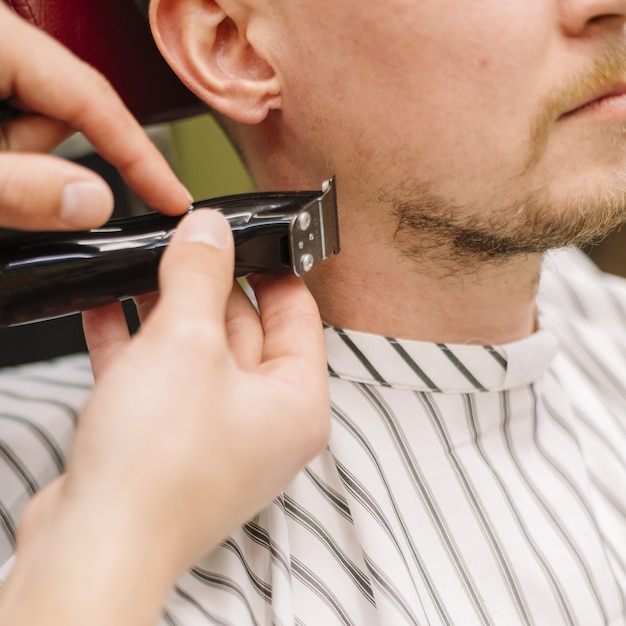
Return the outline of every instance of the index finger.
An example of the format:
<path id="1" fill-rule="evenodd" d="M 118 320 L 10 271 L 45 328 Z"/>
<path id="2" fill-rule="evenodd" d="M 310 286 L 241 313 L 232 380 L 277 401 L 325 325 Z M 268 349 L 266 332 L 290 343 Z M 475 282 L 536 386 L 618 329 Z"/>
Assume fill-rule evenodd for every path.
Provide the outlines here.
<path id="1" fill-rule="evenodd" d="M 179 214 L 188 208 L 192 197 L 176 177 L 163 156 L 152 143 L 140 125 L 105 78 L 92 67 L 82 61 L 58 42 L 11 12 L 0 1 L 0 50 L 3 60 L 0 70 L 0 99 L 7 98 L 20 107 L 66 123 L 86 136 L 100 155 L 117 168 L 124 179 L 150 207 L 168 214 Z"/>

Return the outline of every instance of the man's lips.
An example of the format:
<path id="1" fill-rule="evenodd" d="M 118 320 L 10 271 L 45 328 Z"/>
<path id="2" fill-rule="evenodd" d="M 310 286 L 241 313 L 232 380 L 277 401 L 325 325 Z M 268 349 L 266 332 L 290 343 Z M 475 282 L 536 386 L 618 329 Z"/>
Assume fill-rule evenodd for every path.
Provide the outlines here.
<path id="1" fill-rule="evenodd" d="M 619 82 L 621 83 L 614 84 L 595 94 L 587 98 L 581 103 L 576 105 L 564 113 L 561 117 L 567 117 L 589 110 L 600 107 L 605 104 L 609 105 L 612 101 L 626 96 L 626 82 Z"/>

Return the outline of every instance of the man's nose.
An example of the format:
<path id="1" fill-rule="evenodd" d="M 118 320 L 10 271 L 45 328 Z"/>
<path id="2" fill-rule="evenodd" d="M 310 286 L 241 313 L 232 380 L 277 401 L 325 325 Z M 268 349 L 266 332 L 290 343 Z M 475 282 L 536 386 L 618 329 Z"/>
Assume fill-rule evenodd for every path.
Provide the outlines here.
<path id="1" fill-rule="evenodd" d="M 570 36 L 583 36 L 592 30 L 604 30 L 623 31 L 626 18 L 626 0 L 560 0 L 561 25 L 565 33 Z"/>

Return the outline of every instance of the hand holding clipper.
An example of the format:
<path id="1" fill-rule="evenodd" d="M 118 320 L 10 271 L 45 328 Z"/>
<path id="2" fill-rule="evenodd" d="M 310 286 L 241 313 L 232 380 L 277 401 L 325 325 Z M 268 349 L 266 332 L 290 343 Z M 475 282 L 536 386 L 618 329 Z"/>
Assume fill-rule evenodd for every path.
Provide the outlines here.
<path id="1" fill-rule="evenodd" d="M 4 239 L 0 246 L 0 326 L 14 325 L 68 314 L 156 290 L 159 261 L 181 218 L 152 213 L 141 216 L 112 220 L 102 227 L 87 231 L 59 233 L 21 233 Z M 300 276 L 311 270 L 316 264 L 339 251 L 339 240 L 335 183 L 333 178 L 325 183 L 321 191 L 267 192 L 234 195 L 193 203 L 190 212 L 207 208 L 221 211 L 230 223 L 235 242 L 235 273 L 237 277 L 253 273 L 293 273 Z"/>

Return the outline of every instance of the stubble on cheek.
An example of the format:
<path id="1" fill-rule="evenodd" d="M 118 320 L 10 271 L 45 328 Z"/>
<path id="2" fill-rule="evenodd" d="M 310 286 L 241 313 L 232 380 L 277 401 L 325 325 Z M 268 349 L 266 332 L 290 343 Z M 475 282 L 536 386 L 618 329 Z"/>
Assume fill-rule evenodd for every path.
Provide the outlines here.
<path id="1" fill-rule="evenodd" d="M 428 258 L 449 267 L 451 272 L 467 271 L 477 263 L 499 263 L 515 256 L 541 252 L 557 247 L 586 244 L 600 239 L 626 219 L 626 177 L 611 176 L 612 182 L 604 181 L 593 189 L 556 193 L 553 176 L 537 168 L 548 149 L 556 125 L 571 111 L 599 92 L 626 77 L 626 39 L 623 44 L 610 46 L 587 75 L 563 82 L 546 98 L 531 126 L 527 159 L 523 159 L 519 170 L 504 181 L 496 175 L 491 180 L 485 170 L 476 174 L 494 182 L 488 187 L 489 197 L 476 198 L 476 192 L 468 195 L 458 191 L 454 202 L 446 191 L 446 181 L 405 180 L 404 188 L 380 190 L 378 200 L 389 206 L 397 225 L 395 243 L 405 255 L 418 259 Z M 625 123 L 607 129 L 614 141 L 623 143 Z"/>
<path id="2" fill-rule="evenodd" d="M 567 113 L 598 92 L 626 76 L 626 40 L 622 43 L 609 45 L 605 52 L 597 61 L 592 71 L 587 75 L 568 80 L 555 88 L 554 92 L 547 97 L 541 108 L 539 113 L 531 125 L 530 140 L 531 152 L 523 173 L 531 171 L 538 163 L 546 151 L 555 126 Z M 623 127 L 619 129 L 623 133 Z"/>

